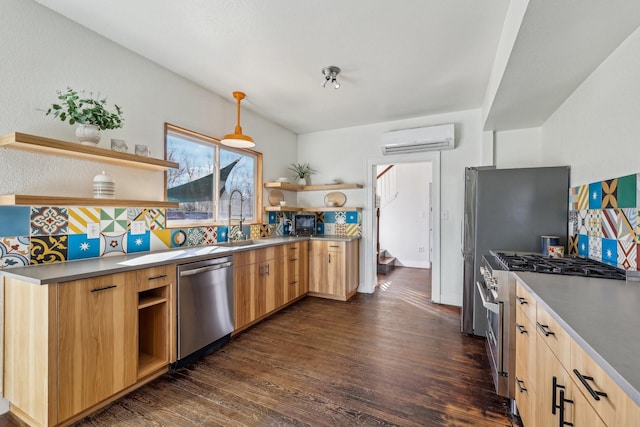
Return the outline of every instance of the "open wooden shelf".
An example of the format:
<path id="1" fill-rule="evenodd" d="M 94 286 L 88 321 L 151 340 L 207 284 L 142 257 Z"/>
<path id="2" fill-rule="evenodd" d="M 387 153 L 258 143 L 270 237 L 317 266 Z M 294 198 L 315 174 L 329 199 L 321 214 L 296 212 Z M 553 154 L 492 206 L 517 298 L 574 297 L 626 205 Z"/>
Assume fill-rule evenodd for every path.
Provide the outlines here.
<path id="1" fill-rule="evenodd" d="M 16 205 L 39 206 L 98 206 L 121 207 L 144 207 L 167 208 L 178 208 L 178 202 L 139 200 L 116 199 L 100 198 L 87 198 L 56 196 L 26 195 L 11 194 L 9 195 L 0 195 L 0 205 Z"/>
<path id="2" fill-rule="evenodd" d="M 168 366 L 168 360 L 166 359 L 159 358 L 147 353 L 139 352 L 138 359 L 138 364 L 137 375 L 139 379 L 144 377 L 150 374 L 159 369 Z"/>
<path id="3" fill-rule="evenodd" d="M 138 308 L 138 309 L 142 309 L 159 304 L 163 303 L 168 301 L 168 298 L 164 296 L 153 296 L 143 297 L 141 296 L 139 301 Z"/>
<path id="4" fill-rule="evenodd" d="M 168 168 L 179 168 L 179 163 L 159 159 L 118 152 L 113 150 L 84 145 L 80 144 L 16 132 L 0 136 L 0 147 L 24 150 L 95 161 L 129 167 L 158 171 L 162 171 Z"/>
<path id="5" fill-rule="evenodd" d="M 263 184 L 265 188 L 276 188 L 291 191 L 319 191 L 323 190 L 328 191 L 336 190 L 355 189 L 359 189 L 364 187 L 360 184 L 334 184 L 312 185 L 307 185 L 303 186 L 286 182 L 267 182 Z"/>

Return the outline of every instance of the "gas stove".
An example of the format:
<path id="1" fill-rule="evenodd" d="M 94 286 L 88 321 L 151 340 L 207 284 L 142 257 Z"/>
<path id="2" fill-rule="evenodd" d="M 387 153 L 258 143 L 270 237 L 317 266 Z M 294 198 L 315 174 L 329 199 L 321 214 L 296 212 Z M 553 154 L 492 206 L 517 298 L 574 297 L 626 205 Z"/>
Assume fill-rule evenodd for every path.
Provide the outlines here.
<path id="1" fill-rule="evenodd" d="M 571 256 L 566 256 L 562 258 L 556 258 L 546 257 L 539 254 L 507 252 L 491 251 L 492 254 L 504 270 L 513 271 L 526 271 L 542 273 L 579 276 L 623 280 L 626 280 L 627 275 L 625 270 L 601 262 L 586 258 Z"/>

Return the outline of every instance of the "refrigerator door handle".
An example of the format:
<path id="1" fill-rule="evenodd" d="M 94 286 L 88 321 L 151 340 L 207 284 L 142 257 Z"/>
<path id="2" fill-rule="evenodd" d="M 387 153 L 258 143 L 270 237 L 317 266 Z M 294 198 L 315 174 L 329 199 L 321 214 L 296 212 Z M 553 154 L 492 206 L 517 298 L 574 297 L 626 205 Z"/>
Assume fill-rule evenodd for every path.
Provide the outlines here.
<path id="1" fill-rule="evenodd" d="M 482 283 L 478 281 L 477 280 L 476 285 L 479 291 L 482 302 L 482 305 L 489 310 L 497 314 L 500 314 L 500 308 L 498 303 L 494 303 L 487 301 L 486 294 L 487 289 L 481 284 Z"/>

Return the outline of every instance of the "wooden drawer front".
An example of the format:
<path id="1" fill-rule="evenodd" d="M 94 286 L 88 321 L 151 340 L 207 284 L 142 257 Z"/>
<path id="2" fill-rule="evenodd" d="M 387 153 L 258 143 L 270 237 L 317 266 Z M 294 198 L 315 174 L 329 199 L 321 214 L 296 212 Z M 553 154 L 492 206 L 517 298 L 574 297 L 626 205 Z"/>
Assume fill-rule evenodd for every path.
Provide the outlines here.
<path id="1" fill-rule="evenodd" d="M 171 264 L 169 265 L 165 265 L 143 269 L 137 271 L 137 275 L 138 291 L 142 291 L 164 286 L 175 283 L 176 271 L 176 264 Z"/>
<path id="2" fill-rule="evenodd" d="M 530 321 L 535 324 L 536 318 L 536 309 L 537 305 L 536 301 L 533 297 L 523 286 L 518 280 L 516 283 L 516 306 L 521 308 Z"/>
<path id="3" fill-rule="evenodd" d="M 238 267 L 265 261 L 271 259 L 282 257 L 284 254 L 285 245 L 278 245 L 265 248 L 242 251 L 233 254 L 234 266 Z"/>
<path id="4" fill-rule="evenodd" d="M 521 366 L 522 370 L 517 375 L 518 378 L 527 382 L 527 388 L 536 389 L 535 379 L 536 357 L 535 351 L 536 339 L 536 329 L 535 324 L 530 321 L 519 305 L 516 309 L 516 364 Z M 517 384 L 516 386 L 516 394 L 518 391 Z"/>
<path id="5" fill-rule="evenodd" d="M 531 380 L 526 379 L 528 374 L 527 369 L 523 367 L 519 360 L 516 363 L 516 378 L 515 399 L 519 414 L 523 423 L 524 427 L 534 427 L 537 425 L 535 420 L 536 410 L 535 406 L 536 404 L 535 391 L 532 386 Z M 533 338 L 535 341 L 535 336 Z"/>
<path id="6" fill-rule="evenodd" d="M 576 342 L 572 340 L 571 347 L 571 375 L 577 389 L 581 391 L 585 398 L 607 425 L 612 426 L 640 426 L 640 409 L 604 371 Z M 599 400 L 594 397 L 587 387 L 595 393 Z M 579 373 L 587 385 L 579 378 Z M 598 395 L 605 392 L 606 396 Z"/>
<path id="7" fill-rule="evenodd" d="M 559 360 L 564 367 L 568 370 L 570 365 L 570 346 L 572 340 L 567 333 L 548 313 L 542 306 L 538 305 L 536 311 L 536 328 L 538 333 L 543 338 L 542 341 L 546 343 Z"/>
<path id="8" fill-rule="evenodd" d="M 344 252 L 345 248 L 346 242 L 329 241 L 328 243 L 327 241 L 327 247 L 329 252 Z"/>

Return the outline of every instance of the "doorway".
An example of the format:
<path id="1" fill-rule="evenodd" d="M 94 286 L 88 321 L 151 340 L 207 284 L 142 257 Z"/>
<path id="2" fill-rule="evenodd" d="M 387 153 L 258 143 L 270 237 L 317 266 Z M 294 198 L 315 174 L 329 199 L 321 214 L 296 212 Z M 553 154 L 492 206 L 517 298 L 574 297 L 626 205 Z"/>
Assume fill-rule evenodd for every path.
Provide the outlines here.
<path id="1" fill-rule="evenodd" d="M 401 164 L 430 163 L 432 172 L 431 199 L 431 208 L 432 230 L 431 236 L 432 246 L 431 266 L 432 286 L 431 293 L 433 302 L 437 303 L 441 301 L 440 264 L 440 151 L 419 153 L 403 154 L 371 158 L 367 159 L 367 175 L 365 209 L 363 213 L 363 234 L 367 239 L 363 241 L 364 249 L 364 282 L 360 291 L 370 293 L 374 292 L 377 282 L 377 241 L 378 237 L 376 211 L 376 200 L 375 189 L 378 165 L 391 164 Z M 428 182 L 424 183 L 425 192 L 428 191 Z"/>

